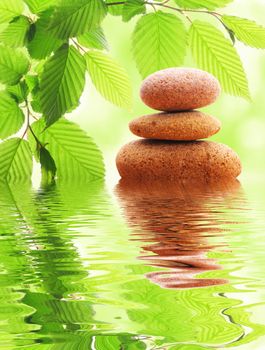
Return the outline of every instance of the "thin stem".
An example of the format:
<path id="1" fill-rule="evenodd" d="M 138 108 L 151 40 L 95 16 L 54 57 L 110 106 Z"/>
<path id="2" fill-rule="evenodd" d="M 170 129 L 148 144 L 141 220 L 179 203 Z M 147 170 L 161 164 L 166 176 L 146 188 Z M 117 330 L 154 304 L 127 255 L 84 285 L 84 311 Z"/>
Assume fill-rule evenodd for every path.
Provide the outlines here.
<path id="1" fill-rule="evenodd" d="M 173 10 L 174 10 L 182 14 L 183 14 L 184 10 L 168 5 L 167 5 L 163 3 L 149 3 L 147 0 L 146 4 L 148 5 L 152 5 L 151 4 L 155 6 L 159 6 Z"/>
<path id="2" fill-rule="evenodd" d="M 30 124 L 28 127 L 37 144 L 43 148 L 44 148 L 44 147 L 35 134 Z"/>
<path id="3" fill-rule="evenodd" d="M 85 53 L 86 53 L 86 50 L 80 45 L 79 44 L 76 40 L 72 39 L 71 39 L 74 44 L 75 44 L 77 48 Z"/>
<path id="4" fill-rule="evenodd" d="M 120 2 L 106 3 L 107 6 L 120 5 L 121 5 L 125 4 L 125 1 L 120 1 Z"/>
<path id="5" fill-rule="evenodd" d="M 202 10 L 190 9 L 183 9 L 175 7 L 169 5 L 165 5 L 171 0 L 164 0 L 164 1 L 160 3 L 154 2 L 145 1 L 145 4 L 152 6 L 158 6 L 170 9 L 176 11 L 177 11 L 182 14 L 186 13 L 184 12 L 199 13 L 203 13 L 212 15 L 216 17 L 220 20 L 219 17 L 222 16 L 221 14 L 213 11 Z M 108 6 L 122 5 L 125 4 L 125 1 L 120 1 L 118 2 L 106 3 L 107 7 Z"/>
<path id="6" fill-rule="evenodd" d="M 31 114 L 29 106 L 27 99 L 25 102 L 26 106 L 27 114 L 26 119 L 26 127 L 24 132 L 22 136 L 22 140 L 24 138 L 27 133 L 28 130 L 30 130 L 36 142 L 39 146 L 44 147 L 40 141 L 35 134 L 30 124 L 30 116 L 32 116 L 35 120 L 36 118 Z"/>
<path id="7" fill-rule="evenodd" d="M 153 8 L 154 12 L 156 12 L 156 8 L 154 4 L 153 3 L 149 3 L 149 5 Z"/>
<path id="8" fill-rule="evenodd" d="M 26 101 L 25 100 L 27 113 L 26 118 L 26 127 L 24 132 L 22 136 L 22 139 L 24 139 L 24 138 L 27 133 L 28 129 L 30 125 L 30 111 L 28 106 L 28 102 Z"/>

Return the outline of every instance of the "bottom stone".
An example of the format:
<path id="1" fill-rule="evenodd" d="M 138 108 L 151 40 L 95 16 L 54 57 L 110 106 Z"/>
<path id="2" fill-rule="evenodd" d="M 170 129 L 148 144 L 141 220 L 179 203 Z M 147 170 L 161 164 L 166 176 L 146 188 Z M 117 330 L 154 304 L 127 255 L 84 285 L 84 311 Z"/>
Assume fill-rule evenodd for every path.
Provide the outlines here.
<path id="1" fill-rule="evenodd" d="M 198 178 L 202 179 L 223 178 L 236 178 L 241 172 L 241 163 L 237 154 L 226 145 L 208 141 L 179 142 L 151 140 L 146 139 L 131 142 L 122 147 L 117 156 L 116 162 L 119 173 L 122 178 L 163 179 L 172 179 L 176 178 L 187 179 L 194 179 Z"/>

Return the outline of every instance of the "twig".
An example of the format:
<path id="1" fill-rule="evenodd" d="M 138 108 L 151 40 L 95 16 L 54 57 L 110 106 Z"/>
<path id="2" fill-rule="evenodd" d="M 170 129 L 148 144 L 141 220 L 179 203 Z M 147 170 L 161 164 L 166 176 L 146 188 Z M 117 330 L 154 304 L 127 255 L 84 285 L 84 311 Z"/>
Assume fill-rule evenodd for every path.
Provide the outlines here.
<path id="1" fill-rule="evenodd" d="M 125 1 L 120 1 L 120 2 L 106 3 L 107 6 L 120 5 L 121 5 L 125 4 Z"/>
<path id="2" fill-rule="evenodd" d="M 156 6 L 158 6 L 170 9 L 178 12 L 184 15 L 185 15 L 185 12 L 198 13 L 203 13 L 215 16 L 219 20 L 222 22 L 220 18 L 218 17 L 222 16 L 221 14 L 213 11 L 202 10 L 190 9 L 183 9 L 175 7 L 169 5 L 165 5 L 171 0 L 164 0 L 163 2 L 157 3 L 159 2 L 155 2 L 145 1 L 144 3 L 153 7 Z M 118 2 L 106 3 L 107 7 L 108 6 L 122 5 L 125 4 L 125 1 L 120 1 Z M 187 18 L 190 20 L 188 17 Z"/>
<path id="3" fill-rule="evenodd" d="M 85 53 L 86 53 L 86 50 L 80 45 L 79 44 L 76 40 L 72 39 L 71 38 L 72 42 L 76 45 L 76 47 Z"/>
<path id="4" fill-rule="evenodd" d="M 35 140 L 38 145 L 44 148 L 44 147 L 40 141 L 35 134 L 30 124 L 30 117 L 33 117 L 34 119 L 38 119 L 32 115 L 30 111 L 29 105 L 27 100 L 25 101 L 27 113 L 26 126 L 25 130 L 22 136 L 22 138 L 23 140 L 25 136 L 27 133 L 29 129 L 30 131 L 33 136 Z"/>
<path id="5" fill-rule="evenodd" d="M 42 144 L 35 134 L 30 124 L 29 127 L 28 127 L 30 131 L 36 142 L 40 147 L 45 148 L 43 144 L 42 146 Z"/>
<path id="6" fill-rule="evenodd" d="M 26 127 L 24 132 L 22 136 L 22 139 L 24 139 L 24 138 L 27 133 L 28 129 L 30 125 L 30 111 L 28 105 L 28 101 L 25 101 L 26 105 L 27 106 L 25 106 L 27 110 L 26 123 Z"/>

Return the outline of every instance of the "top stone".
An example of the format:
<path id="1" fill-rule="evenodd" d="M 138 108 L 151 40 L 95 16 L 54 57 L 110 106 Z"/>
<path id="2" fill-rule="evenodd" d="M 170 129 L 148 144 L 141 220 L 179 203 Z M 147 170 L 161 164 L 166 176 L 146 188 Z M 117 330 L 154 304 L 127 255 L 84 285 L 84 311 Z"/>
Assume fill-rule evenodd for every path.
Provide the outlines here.
<path id="1" fill-rule="evenodd" d="M 149 76 L 143 81 L 140 92 L 141 99 L 146 105 L 154 109 L 162 111 L 181 111 L 195 109 L 204 107 L 215 102 L 221 91 L 220 85 L 217 79 L 207 72 L 198 69 L 188 68 L 168 68 L 154 73 Z"/>

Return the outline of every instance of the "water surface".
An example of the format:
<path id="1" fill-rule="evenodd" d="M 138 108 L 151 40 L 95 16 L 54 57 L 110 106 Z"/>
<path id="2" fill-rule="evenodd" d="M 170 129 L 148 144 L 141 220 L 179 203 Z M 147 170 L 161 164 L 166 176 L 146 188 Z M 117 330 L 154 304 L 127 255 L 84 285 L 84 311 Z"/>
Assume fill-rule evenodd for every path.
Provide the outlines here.
<path id="1" fill-rule="evenodd" d="M 0 199 L 1 266 L 0 283 L 0 339 L 1 349 L 77 350 L 81 349 L 116 350 L 162 349 L 169 350 L 236 349 L 263 349 L 265 341 L 265 296 L 264 251 L 265 204 L 261 197 L 262 188 L 254 187 L 248 194 L 237 180 L 223 183 L 211 184 L 163 184 L 155 183 L 143 184 L 120 182 L 113 191 L 106 190 L 104 183 L 98 182 L 87 184 L 61 183 L 33 190 L 30 184 L 17 187 L 1 186 Z"/>

